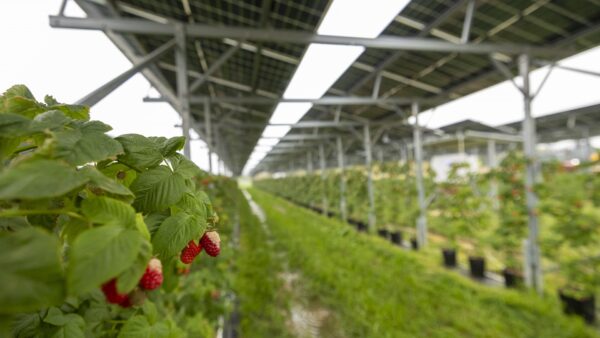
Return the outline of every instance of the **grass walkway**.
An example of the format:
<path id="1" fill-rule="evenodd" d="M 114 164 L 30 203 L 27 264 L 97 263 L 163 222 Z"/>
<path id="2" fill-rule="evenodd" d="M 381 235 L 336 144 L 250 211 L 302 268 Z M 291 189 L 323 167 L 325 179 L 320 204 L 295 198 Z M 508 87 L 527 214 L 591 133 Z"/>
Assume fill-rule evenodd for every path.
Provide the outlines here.
<path id="1" fill-rule="evenodd" d="M 421 259 L 417 253 L 399 250 L 380 238 L 357 233 L 351 227 L 338 221 L 326 218 L 296 206 L 278 197 L 253 189 L 251 193 L 256 202 L 264 209 L 270 229 L 277 242 L 287 250 L 290 268 L 300 270 L 310 295 L 335 312 L 347 337 L 514 337 L 549 338 L 572 337 L 598 337 L 594 331 L 575 318 L 568 318 L 561 314 L 558 304 L 552 299 L 541 299 L 534 295 L 515 291 L 486 288 Z"/>

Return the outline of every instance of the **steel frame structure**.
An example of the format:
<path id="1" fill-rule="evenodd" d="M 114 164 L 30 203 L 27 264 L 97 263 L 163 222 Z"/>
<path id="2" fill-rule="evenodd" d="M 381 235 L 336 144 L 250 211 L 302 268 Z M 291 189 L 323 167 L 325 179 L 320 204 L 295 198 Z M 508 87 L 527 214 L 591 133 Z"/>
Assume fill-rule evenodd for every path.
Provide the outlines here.
<path id="1" fill-rule="evenodd" d="M 287 125 L 294 129 L 313 129 L 315 133 L 289 134 L 269 154 L 291 154 L 306 153 L 308 169 L 312 170 L 312 153 L 304 148 L 318 146 L 320 167 L 323 176 L 326 165 L 325 144 L 335 138 L 338 167 L 343 171 L 346 164 L 344 144 L 347 148 L 352 144 L 343 140 L 359 139 L 363 144 L 365 164 L 368 170 L 369 227 L 372 231 L 376 227 L 374 196 L 371 169 L 373 146 L 385 130 L 399 126 L 406 126 L 413 129 L 412 146 L 417 167 L 417 183 L 420 214 L 417 224 L 418 243 L 421 247 L 427 243 L 426 200 L 422 177 L 423 143 L 434 142 L 423 139 L 423 131 L 418 122 L 419 109 L 440 105 L 457 97 L 457 93 L 470 83 L 495 73 L 494 69 L 445 89 L 387 70 L 409 51 L 444 53 L 451 53 L 426 69 L 423 73 L 431 72 L 462 54 L 487 55 L 498 71 L 512 81 L 512 55 L 518 58 L 518 69 L 525 82 L 518 88 L 523 95 L 525 118 L 523 122 L 522 138 L 528 162 L 526 179 L 529 222 L 528 283 L 541 292 L 540 263 L 536 209 L 537 198 L 531 188 L 536 177 L 535 122 L 531 115 L 531 102 L 539 90 L 532 94 L 529 84 L 529 74 L 532 63 L 538 65 L 540 61 L 531 60 L 532 56 L 555 59 L 571 54 L 569 43 L 582 36 L 599 31 L 600 27 L 575 16 L 557 5 L 547 6 L 553 11 L 567 15 L 584 23 L 587 28 L 550 45 L 539 46 L 530 44 L 490 43 L 481 38 L 470 39 L 477 28 L 473 23 L 479 4 L 473 0 L 458 0 L 427 25 L 400 15 L 395 20 L 409 26 L 418 27 L 418 34 L 409 37 L 384 35 L 373 39 L 318 35 L 307 31 L 265 28 L 270 2 L 263 5 L 259 28 L 209 25 L 175 21 L 117 1 L 74 0 L 89 16 L 85 18 L 65 17 L 64 10 L 67 0 L 63 0 L 58 15 L 49 17 L 50 26 L 60 28 L 71 28 L 104 31 L 132 62 L 134 66 L 80 100 L 82 104 L 92 105 L 96 103 L 140 70 L 161 95 L 157 98 L 144 98 L 148 102 L 169 102 L 182 117 L 182 132 L 189 140 L 189 132 L 193 127 L 207 144 L 210 170 L 212 171 L 212 152 L 218 153 L 222 160 L 216 165 L 222 173 L 226 165 L 239 175 L 244 160 L 230 154 L 237 148 L 227 149 L 219 142 L 220 133 L 231 121 L 219 114 L 219 120 L 211 110 L 228 109 L 261 116 L 270 115 L 245 106 L 268 105 L 283 102 L 307 102 L 317 106 L 332 106 L 337 109 L 333 120 L 302 121 Z M 394 52 L 376 65 L 355 62 L 353 68 L 368 72 L 347 90 L 330 89 L 330 93 L 338 96 L 326 96 L 319 99 L 285 99 L 274 93 L 258 88 L 257 81 L 261 58 L 269 58 L 297 66 L 298 59 L 264 46 L 267 42 L 305 45 L 315 43 L 361 46 Z M 251 84 L 247 85 L 215 76 L 223 66 L 241 50 L 254 53 Z M 186 42 L 189 38 L 221 41 L 231 46 L 209 67 L 206 62 L 198 39 L 194 46 L 202 65 L 202 72 L 198 72 L 188 66 L 188 46 Z M 384 119 L 379 121 L 365 120 L 347 113 L 341 121 L 341 106 L 383 107 L 391 111 L 395 121 Z M 480 137 L 488 140 L 488 152 L 491 166 L 495 163 L 495 142 L 518 142 L 514 135 L 471 132 L 455 136 L 460 140 L 466 137 Z M 396 87 L 380 94 L 383 79 L 395 81 L 402 86 L 409 86 L 434 95 L 394 97 Z M 173 37 L 170 41 L 148 54 L 132 34 L 140 35 Z M 489 37 L 510 26 L 513 22 L 545 5 L 537 2 L 496 26 L 484 36 Z M 460 37 L 440 29 L 448 18 L 464 8 Z M 214 94 L 213 84 L 254 95 L 241 97 Z M 176 89 L 172 90 L 159 68 L 175 71 Z M 345 183 L 343 178 L 339 189 L 342 196 L 340 207 L 342 218 L 347 219 L 345 200 Z M 370 97 L 353 95 L 373 79 L 374 79 Z M 194 120 L 192 105 L 201 105 L 203 109 L 203 123 Z M 175 46 L 175 65 L 169 64 L 159 60 Z M 265 124 L 242 123 L 229 129 L 248 128 L 263 128 Z M 407 114 L 398 113 L 407 108 L 418 123 L 411 125 L 407 123 Z M 209 95 L 194 95 L 205 83 L 209 86 Z M 256 168 L 268 169 L 269 157 Z M 191 150 L 187 141 L 183 152 L 189 157 Z M 122 17 L 121 11 L 143 18 Z M 107 9 L 110 15 L 98 9 L 99 4 Z M 593 75 L 600 75 L 595 72 L 571 69 Z M 301 141 L 301 144 L 292 144 L 288 141 Z M 189 77 L 196 78 L 190 85 Z M 372 136 L 372 128 L 378 128 Z"/>

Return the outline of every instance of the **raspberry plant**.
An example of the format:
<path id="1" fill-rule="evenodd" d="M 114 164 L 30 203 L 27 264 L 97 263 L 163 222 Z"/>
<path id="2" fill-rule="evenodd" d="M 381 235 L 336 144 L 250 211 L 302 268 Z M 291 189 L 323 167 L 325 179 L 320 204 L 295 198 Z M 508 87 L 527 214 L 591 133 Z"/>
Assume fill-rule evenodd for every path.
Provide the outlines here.
<path id="1" fill-rule="evenodd" d="M 88 107 L 59 103 L 49 95 L 40 103 L 25 86 L 17 85 L 6 91 L 0 98 L 0 270 L 0 305 L 0 334 L 9 326 L 13 326 L 13 335 L 19 337 L 44 336 L 107 336 L 132 337 L 141 332 L 155 337 L 180 336 L 182 331 L 171 317 L 158 318 L 154 303 L 150 302 L 140 310 L 120 310 L 107 304 L 100 290 L 103 284 L 107 299 L 124 295 L 128 297 L 127 305 L 141 304 L 147 296 L 159 304 L 162 298 L 146 290 L 160 288 L 163 275 L 158 276 L 156 258 L 164 268 L 165 289 L 172 290 L 177 285 L 176 266 L 181 250 L 192 240 L 199 240 L 209 226 L 214 229 L 217 219 L 208 196 L 195 182 L 194 177 L 204 174 L 197 166 L 177 152 L 186 143 L 183 137 L 165 138 L 128 134 L 113 138 L 106 134 L 112 127 L 98 121 L 90 121 Z M 157 274 L 147 277 L 149 268 Z"/>
<path id="2" fill-rule="evenodd" d="M 447 180 L 440 184 L 438 196 L 436 202 L 439 213 L 439 217 L 443 225 L 440 230 L 446 237 L 449 248 L 458 248 L 458 243 L 459 239 L 472 241 L 474 248 L 474 253 L 480 255 L 483 249 L 481 243 L 472 240 L 478 238 L 481 231 L 489 225 L 489 216 L 485 208 L 485 199 L 479 195 L 474 187 L 477 179 L 477 175 L 469 171 L 469 163 L 454 163 L 451 167 Z"/>

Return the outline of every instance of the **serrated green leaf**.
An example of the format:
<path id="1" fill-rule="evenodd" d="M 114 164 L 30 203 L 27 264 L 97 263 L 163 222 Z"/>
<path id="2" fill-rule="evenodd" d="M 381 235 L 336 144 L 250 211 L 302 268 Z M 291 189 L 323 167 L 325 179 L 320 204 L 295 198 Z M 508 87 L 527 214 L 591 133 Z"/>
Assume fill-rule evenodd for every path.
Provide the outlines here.
<path id="1" fill-rule="evenodd" d="M 84 215 L 93 223 L 105 225 L 115 225 L 126 228 L 134 228 L 136 225 L 136 217 L 134 209 L 128 204 L 112 198 L 106 197 L 90 197 L 82 202 L 81 208 Z"/>
<path id="2" fill-rule="evenodd" d="M 149 212 L 162 210 L 174 204 L 180 200 L 186 190 L 185 180 L 181 175 L 174 173 L 166 166 L 160 166 L 141 173 L 140 173 L 130 187 L 131 191 L 135 194 L 136 198 L 134 202 L 134 207 L 138 210 L 145 212 Z"/>
<path id="3" fill-rule="evenodd" d="M 69 117 L 73 119 L 82 120 L 89 120 L 90 116 L 89 115 L 89 107 L 81 105 L 57 104 L 55 105 L 51 105 L 46 108 L 49 110 L 56 110 L 61 111 L 64 115 Z"/>
<path id="4" fill-rule="evenodd" d="M 40 114 L 36 116 L 33 120 L 31 124 L 31 129 L 36 132 L 48 129 L 51 130 L 63 127 L 73 120 L 65 116 L 62 112 L 55 110 L 51 110 Z"/>
<path id="5" fill-rule="evenodd" d="M 55 326 L 62 326 L 66 324 L 67 320 L 66 316 L 65 316 L 61 310 L 55 307 L 50 307 L 52 308 L 49 308 L 47 313 L 43 320 L 46 323 L 48 323 Z"/>
<path id="6" fill-rule="evenodd" d="M 76 296 L 97 288 L 103 283 L 117 276 L 133 264 L 137 257 L 143 238 L 137 230 L 114 226 L 102 226 L 85 232 L 79 235 L 71 248 L 69 265 L 67 271 L 67 284 L 69 294 Z"/>
<path id="7" fill-rule="evenodd" d="M 207 217 L 207 211 L 203 197 L 198 192 L 192 193 L 186 192 L 177 204 L 177 207 L 189 214 L 195 215 L 201 220 L 205 220 Z"/>
<path id="8" fill-rule="evenodd" d="M 134 289 L 137 285 L 139 281 L 144 273 L 147 266 L 152 256 L 152 246 L 148 240 L 144 239 L 141 244 L 139 250 L 138 255 L 133 265 L 132 265 L 119 275 L 117 279 L 117 290 L 121 293 L 128 293 Z"/>
<path id="9" fill-rule="evenodd" d="M 143 214 L 139 213 L 138 212 L 135 216 L 135 224 L 138 231 L 142 234 L 145 239 L 150 240 L 151 238 L 149 230 L 144 220 Z"/>
<path id="10" fill-rule="evenodd" d="M 123 164 L 115 162 L 108 165 L 100 169 L 99 170 L 106 176 L 122 184 L 128 188 L 137 176 L 137 172 L 129 167 Z"/>
<path id="11" fill-rule="evenodd" d="M 64 280 L 60 257 L 60 247 L 56 237 L 37 228 L 32 227 L 12 233 L 0 235 L 0 282 L 1 286 L 0 291 L 0 314 L 6 314 L 33 311 L 46 307 L 61 304 L 65 297 Z"/>
<path id="12" fill-rule="evenodd" d="M 13 323 L 12 332 L 12 336 L 15 338 L 34 338 L 43 337 L 43 333 L 40 326 L 42 322 L 39 313 L 35 313 L 27 314 L 17 314 Z"/>
<path id="13" fill-rule="evenodd" d="M 108 177 L 94 167 L 90 166 L 86 166 L 80 170 L 80 174 L 88 178 L 90 184 L 105 191 L 116 195 L 127 196 L 133 196 L 133 193 L 125 186 L 116 180 Z M 131 171 L 134 173 L 136 171 Z"/>
<path id="14" fill-rule="evenodd" d="M 149 301 L 147 301 L 143 304 L 142 309 L 146 317 L 150 324 L 154 324 L 157 321 L 158 317 L 158 312 L 156 306 L 153 302 Z"/>
<path id="15" fill-rule="evenodd" d="M 104 133 L 111 128 L 98 121 L 84 122 L 86 123 L 77 124 L 78 128 L 71 130 L 67 130 L 55 133 L 55 144 L 52 151 L 55 156 L 64 160 L 74 165 L 80 165 L 92 162 L 97 162 L 124 153 L 121 144 Z"/>
<path id="16" fill-rule="evenodd" d="M 124 150 L 124 154 L 118 156 L 118 161 L 124 164 L 139 171 L 142 171 L 148 168 L 153 168 L 162 162 L 164 158 L 159 147 L 150 139 L 138 134 L 128 134 L 122 135 L 115 139 L 120 142 Z"/>
<path id="17" fill-rule="evenodd" d="M 58 161 L 42 159 L 33 159 L 21 162 L 12 167 L 5 170 L 0 173 L 0 199 L 37 199 L 54 197 L 59 196 L 84 185 L 89 180 L 71 167 Z"/>
<path id="18" fill-rule="evenodd" d="M 144 217 L 144 222 L 145 222 L 149 232 L 152 235 L 157 231 L 160 226 L 164 221 L 164 220 L 170 216 L 168 212 L 158 212 L 154 213 L 150 213 Z"/>
<path id="19" fill-rule="evenodd" d="M 25 85 L 21 84 L 16 84 L 18 85 L 14 85 L 4 92 L 2 96 L 6 99 L 16 97 L 22 97 L 27 98 L 33 100 L 35 100 L 35 98 L 29 89 Z"/>
<path id="20" fill-rule="evenodd" d="M 180 154 L 175 154 L 168 158 L 171 164 L 174 172 L 179 174 L 186 179 L 190 179 L 194 177 L 202 174 L 202 170 L 195 164 L 191 161 Z"/>
<path id="21" fill-rule="evenodd" d="M 181 212 L 168 218 L 162 223 L 152 239 L 152 243 L 154 248 L 154 252 L 163 260 L 179 254 L 181 250 L 185 247 L 190 240 L 199 238 L 201 234 L 206 228 L 206 224 L 202 222 L 195 216 L 182 212 Z"/>
<path id="22" fill-rule="evenodd" d="M 153 325 L 151 325 L 145 317 L 140 315 L 137 315 L 130 318 L 125 324 L 119 333 L 118 338 L 166 338 L 169 334 L 169 330 L 165 323 L 161 322 L 158 322 Z"/>
<path id="23" fill-rule="evenodd" d="M 53 105 L 58 105 L 59 103 L 54 97 L 50 95 L 46 95 L 44 98 L 44 102 L 48 105 L 50 106 Z"/>
<path id="24" fill-rule="evenodd" d="M 0 230 L 3 231 L 13 232 L 22 229 L 27 228 L 31 226 L 32 225 L 28 222 L 26 217 L 12 217 L 8 218 L 0 218 Z"/>
<path id="25" fill-rule="evenodd" d="M 162 143 L 161 151 L 164 157 L 169 157 L 173 155 L 179 150 L 183 148 L 185 144 L 185 137 L 181 136 L 177 137 L 173 137 L 168 139 L 165 139 Z"/>
<path id="26" fill-rule="evenodd" d="M 48 337 L 53 338 L 84 338 L 85 336 L 84 331 L 85 323 L 82 317 L 76 314 L 67 314 L 64 315 L 66 322 L 65 324 L 53 330 L 52 334 Z"/>
<path id="27" fill-rule="evenodd" d="M 30 126 L 32 122 L 31 120 L 21 115 L 9 113 L 0 114 L 0 135 L 3 135 L 5 137 L 14 137 L 28 135 L 30 132 Z"/>

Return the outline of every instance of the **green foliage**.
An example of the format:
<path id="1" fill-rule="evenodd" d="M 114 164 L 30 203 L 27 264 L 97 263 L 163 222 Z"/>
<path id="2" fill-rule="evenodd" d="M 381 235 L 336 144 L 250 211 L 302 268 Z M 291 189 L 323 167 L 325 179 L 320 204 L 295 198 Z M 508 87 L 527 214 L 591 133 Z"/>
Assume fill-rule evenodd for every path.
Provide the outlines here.
<path id="1" fill-rule="evenodd" d="M 465 240 L 469 240 L 475 238 L 482 238 L 477 234 L 489 225 L 489 215 L 485 203 L 485 198 L 474 188 L 477 178 L 477 174 L 470 171 L 470 166 L 466 163 L 454 163 L 451 167 L 447 180 L 440 184 L 436 201 L 436 207 L 439 213 L 439 217 L 443 225 L 439 230 L 447 238 L 449 247 L 456 248 L 458 239 Z M 474 243 L 476 254 L 481 255 L 482 249 L 482 242 Z"/>
<path id="2" fill-rule="evenodd" d="M 432 266 L 426 265 L 417 257 L 418 253 L 402 251 L 374 236 L 367 236 L 351 231 L 346 224 L 319 216 L 259 191 L 252 191 L 253 198 L 264 208 L 274 238 L 283 244 L 291 265 L 300 270 L 304 279 L 309 282 L 310 297 L 317 298 L 331 310 L 337 312 L 347 337 L 574 337 L 596 337 L 597 333 L 585 327 L 582 322 L 562 315 L 558 305 L 535 295 L 488 288 L 467 280 L 436 265 Z"/>
<path id="3" fill-rule="evenodd" d="M 538 189 L 542 197 L 541 210 L 545 213 L 553 216 L 555 220 L 552 224 L 552 236 L 546 239 L 545 244 L 547 254 L 559 263 L 561 271 L 568 279 L 565 291 L 570 293 L 588 295 L 597 291 L 600 286 L 600 259 L 598 258 L 600 242 L 600 211 L 593 203 L 593 194 L 590 190 L 590 181 L 588 172 L 554 172 L 545 176 L 545 182 Z"/>
<path id="4" fill-rule="evenodd" d="M 187 334 L 182 328 L 187 324 L 187 317 L 178 318 L 176 300 L 162 289 L 147 295 L 136 286 L 151 259 L 155 255 L 161 258 L 173 290 L 177 290 L 180 277 L 172 270 L 174 259 L 190 240 L 200 238 L 208 222 L 217 227 L 212 203 L 195 178 L 204 174 L 198 167 L 177 152 L 186 143 L 184 138 L 146 137 L 132 134 L 114 138 L 106 134 L 112 127 L 98 121 L 89 121 L 89 108 L 63 104 L 48 96 L 39 103 L 25 86 L 19 85 L 8 89 L 0 98 L 0 270 L 0 294 L 1 336 L 8 322 L 14 337 L 141 337 L 181 337 Z M 155 303 L 146 302 L 144 308 L 123 309 L 107 304 L 100 290 L 100 285 L 117 277 L 117 289 L 140 302 L 149 295 Z M 216 319 L 207 321 L 213 328 L 216 324 Z M 194 314 L 205 315 L 201 308 Z"/>

